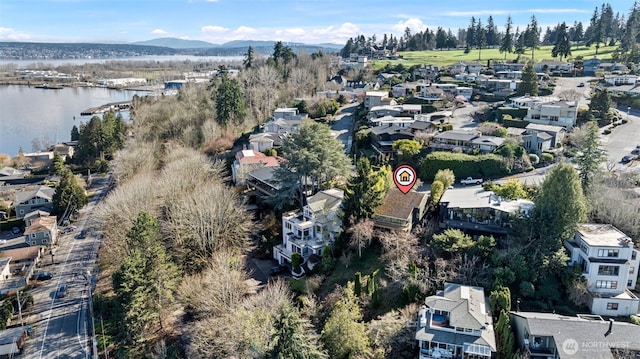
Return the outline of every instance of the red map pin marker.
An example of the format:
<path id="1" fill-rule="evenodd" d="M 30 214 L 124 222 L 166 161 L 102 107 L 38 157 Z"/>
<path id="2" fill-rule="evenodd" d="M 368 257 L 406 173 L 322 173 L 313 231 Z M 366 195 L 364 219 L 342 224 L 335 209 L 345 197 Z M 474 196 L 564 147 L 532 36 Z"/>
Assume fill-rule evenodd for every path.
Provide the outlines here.
<path id="1" fill-rule="evenodd" d="M 411 190 L 415 183 L 417 179 L 417 174 L 414 168 L 408 165 L 402 165 L 395 168 L 393 176 L 394 182 L 398 189 L 405 194 Z"/>

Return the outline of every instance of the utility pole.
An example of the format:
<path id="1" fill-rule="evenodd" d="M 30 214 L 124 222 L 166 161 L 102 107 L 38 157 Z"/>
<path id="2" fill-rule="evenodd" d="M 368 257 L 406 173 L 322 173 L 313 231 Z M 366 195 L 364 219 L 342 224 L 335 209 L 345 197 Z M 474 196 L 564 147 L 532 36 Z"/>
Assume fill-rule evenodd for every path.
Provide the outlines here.
<path id="1" fill-rule="evenodd" d="M 23 317 L 22 319 L 21 303 L 19 293 L 20 295 L 20 290 L 16 291 L 17 300 L 19 312 L 19 319 L 21 323 L 22 326 L 24 326 Z"/>

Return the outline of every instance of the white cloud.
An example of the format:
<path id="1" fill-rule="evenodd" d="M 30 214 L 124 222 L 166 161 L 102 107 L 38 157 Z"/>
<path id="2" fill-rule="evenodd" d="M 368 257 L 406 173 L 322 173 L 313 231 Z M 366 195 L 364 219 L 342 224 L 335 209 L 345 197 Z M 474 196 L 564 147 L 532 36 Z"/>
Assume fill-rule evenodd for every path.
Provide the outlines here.
<path id="1" fill-rule="evenodd" d="M 476 17 L 492 15 L 501 15 L 533 13 L 554 14 L 579 13 L 587 13 L 590 11 L 579 9 L 571 9 L 567 8 L 563 9 L 549 8 L 541 8 L 537 9 L 515 10 L 485 10 L 463 11 L 447 11 L 440 14 L 444 16 L 459 17 L 469 17 L 474 16 Z"/>
<path id="2" fill-rule="evenodd" d="M 400 21 L 393 26 L 392 29 L 398 32 L 403 33 L 407 27 L 410 29 L 412 34 L 423 31 L 427 29 L 427 25 L 423 23 L 421 19 L 413 17 L 415 18 L 410 18 L 404 21 Z"/>
<path id="3" fill-rule="evenodd" d="M 31 36 L 30 35 L 25 33 L 21 33 L 15 30 L 16 29 L 0 27 L 0 40 L 7 40 L 18 41 L 27 40 L 31 38 Z"/>
<path id="4" fill-rule="evenodd" d="M 258 32 L 259 31 L 254 28 L 253 28 L 245 26 L 240 26 L 235 30 L 232 32 L 236 35 L 242 36 L 240 35 L 254 34 Z"/>
<path id="5" fill-rule="evenodd" d="M 166 31 L 162 29 L 153 29 L 155 30 L 151 31 L 151 34 L 156 35 L 166 35 L 170 34 Z"/>
<path id="6" fill-rule="evenodd" d="M 204 25 L 201 29 L 202 32 L 209 33 L 223 33 L 228 31 L 230 29 L 221 26 L 209 25 L 205 26 Z"/>
<path id="7" fill-rule="evenodd" d="M 287 28 L 275 31 L 275 34 L 281 36 L 288 38 L 295 37 L 299 37 L 304 35 L 306 31 L 302 28 L 297 27 L 299 28 Z"/>

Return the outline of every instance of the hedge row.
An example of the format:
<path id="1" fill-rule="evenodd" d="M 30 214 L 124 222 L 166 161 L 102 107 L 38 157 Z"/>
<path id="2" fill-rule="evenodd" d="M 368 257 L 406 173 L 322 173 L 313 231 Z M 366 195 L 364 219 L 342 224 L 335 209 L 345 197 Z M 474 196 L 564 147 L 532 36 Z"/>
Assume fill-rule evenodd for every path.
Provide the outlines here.
<path id="1" fill-rule="evenodd" d="M 504 115 L 510 115 L 513 119 L 517 118 L 521 119 L 526 117 L 528 110 L 526 107 L 522 108 L 500 107 L 496 110 L 496 118 L 498 119 L 502 119 Z"/>
<path id="2" fill-rule="evenodd" d="M 451 169 L 454 173 L 457 179 L 465 178 L 470 176 L 476 178 L 491 178 L 503 176 L 509 174 L 509 170 L 502 157 L 493 154 L 479 155 L 470 155 L 461 153 L 443 152 L 432 152 L 423 158 L 420 163 L 419 170 L 419 176 L 422 181 L 431 182 L 435 176 L 436 172 L 443 169 Z"/>
<path id="3" fill-rule="evenodd" d="M 500 122 L 501 123 L 503 127 L 508 128 L 506 127 L 525 128 L 530 122 L 517 119 L 502 118 Z"/>

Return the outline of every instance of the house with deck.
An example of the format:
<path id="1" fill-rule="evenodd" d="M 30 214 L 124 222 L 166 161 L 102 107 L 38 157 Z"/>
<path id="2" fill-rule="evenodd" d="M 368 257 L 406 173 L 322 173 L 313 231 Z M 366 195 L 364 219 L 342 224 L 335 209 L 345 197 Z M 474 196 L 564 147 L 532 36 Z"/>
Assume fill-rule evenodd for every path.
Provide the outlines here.
<path id="1" fill-rule="evenodd" d="M 442 151 L 452 151 L 455 149 L 459 149 L 465 152 L 471 152 L 475 150 L 486 153 L 492 152 L 498 148 L 503 143 L 505 139 L 501 137 L 482 135 L 479 131 L 459 130 L 448 130 L 440 133 L 434 136 L 430 146 L 433 150 Z"/>
<path id="2" fill-rule="evenodd" d="M 640 264 L 640 250 L 634 247 L 632 239 L 612 225 L 608 224 L 580 224 L 574 237 L 563 243 L 570 256 L 569 265 L 577 266 L 586 280 L 590 296 L 589 305 L 592 314 L 611 316 L 625 316 L 640 313 L 640 299 L 631 290 L 635 289 L 638 277 Z"/>
<path id="3" fill-rule="evenodd" d="M 234 161 L 231 166 L 232 172 L 232 180 L 237 185 L 244 185 L 247 174 L 264 167 L 276 167 L 280 165 L 281 158 L 274 156 L 267 156 L 262 152 L 251 150 L 241 150 L 236 153 Z"/>
<path id="4" fill-rule="evenodd" d="M 410 191 L 405 194 L 395 187 L 391 187 L 388 191 L 384 199 L 382 204 L 375 209 L 372 218 L 375 228 L 385 230 L 409 232 L 417 224 L 421 221 L 426 213 L 426 208 L 428 196 L 426 192 L 422 192 Z"/>
<path id="5" fill-rule="evenodd" d="M 538 124 L 560 126 L 564 127 L 569 131 L 575 126 L 577 115 L 577 102 L 572 102 L 562 101 L 558 98 L 553 96 L 524 96 L 512 98 L 508 106 L 518 108 L 527 107 L 527 115 L 522 120 Z"/>
<path id="6" fill-rule="evenodd" d="M 307 198 L 307 203 L 301 212 L 287 212 L 282 215 L 282 243 L 273 247 L 273 257 L 280 264 L 290 264 L 293 253 L 298 253 L 301 257 L 302 261 L 306 262 L 313 255 L 320 257 L 326 245 L 331 245 L 341 231 L 342 217 L 342 211 L 341 206 L 344 195 L 343 191 L 338 189 L 327 189 Z"/>
<path id="7" fill-rule="evenodd" d="M 510 200 L 497 195 L 492 191 L 485 191 L 481 186 L 446 189 L 439 202 L 439 227 L 443 229 L 455 228 L 474 235 L 506 236 L 511 230 L 510 216 L 520 211 L 530 211 L 534 206 L 534 202 L 524 199 Z"/>
<path id="8" fill-rule="evenodd" d="M 489 359 L 496 355 L 496 342 L 490 310 L 488 297 L 484 295 L 484 288 L 457 284 L 445 282 L 443 290 L 434 295 L 427 297 L 424 305 L 419 311 L 415 339 L 419 342 L 419 359 L 460 358 Z"/>

